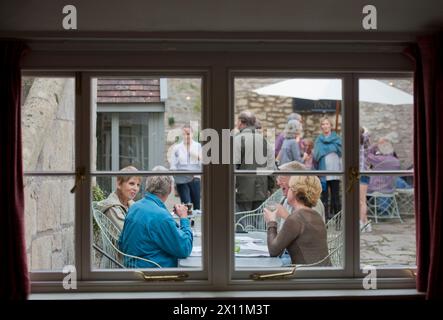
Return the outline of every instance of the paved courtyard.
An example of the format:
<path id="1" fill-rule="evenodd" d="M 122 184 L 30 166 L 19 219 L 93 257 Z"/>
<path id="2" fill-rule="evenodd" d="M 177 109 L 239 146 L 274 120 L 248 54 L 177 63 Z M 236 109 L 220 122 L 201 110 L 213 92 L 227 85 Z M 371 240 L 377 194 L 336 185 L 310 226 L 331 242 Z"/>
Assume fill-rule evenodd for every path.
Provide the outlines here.
<path id="1" fill-rule="evenodd" d="M 362 233 L 360 245 L 361 247 L 361 264 L 364 265 L 384 266 L 384 265 L 405 267 L 416 266 L 416 254 L 415 219 L 413 215 L 408 215 L 402 214 L 403 224 L 397 219 L 383 219 L 376 223 L 372 220 L 372 232 L 368 233 Z M 180 199 L 172 193 L 166 204 L 168 208 L 172 208 L 173 204 L 180 203 Z M 199 230 L 199 225 L 195 227 Z"/>
<path id="2" fill-rule="evenodd" d="M 384 265 L 395 266 L 416 266 L 416 249 L 415 226 L 415 220 L 413 216 L 408 217 L 402 217 L 403 223 L 398 220 L 381 220 L 376 224 L 372 222 L 372 233 L 361 233 L 361 264 L 364 265 L 368 264 L 378 266 Z"/>

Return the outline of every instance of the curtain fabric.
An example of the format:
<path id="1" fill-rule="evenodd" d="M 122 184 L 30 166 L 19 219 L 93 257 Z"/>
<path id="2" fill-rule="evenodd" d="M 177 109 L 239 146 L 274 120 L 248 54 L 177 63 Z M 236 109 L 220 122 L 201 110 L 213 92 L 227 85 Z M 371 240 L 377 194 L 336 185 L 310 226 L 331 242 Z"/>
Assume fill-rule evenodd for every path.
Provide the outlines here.
<path id="1" fill-rule="evenodd" d="M 1 141 L 0 168 L 1 172 L 0 199 L 2 206 L 0 214 L 0 297 L 4 300 L 25 300 L 29 293 L 29 276 L 27 268 L 24 227 L 24 201 L 21 132 L 21 80 L 20 61 L 28 49 L 23 42 L 11 40 L 0 40 L 0 137 Z"/>
<path id="2" fill-rule="evenodd" d="M 416 45 L 409 47 L 405 53 L 415 62 L 414 87 L 414 140 L 415 202 L 417 249 L 417 291 L 426 292 L 427 299 L 443 298 L 443 209 L 442 204 L 443 196 L 443 33 L 419 38 Z"/>

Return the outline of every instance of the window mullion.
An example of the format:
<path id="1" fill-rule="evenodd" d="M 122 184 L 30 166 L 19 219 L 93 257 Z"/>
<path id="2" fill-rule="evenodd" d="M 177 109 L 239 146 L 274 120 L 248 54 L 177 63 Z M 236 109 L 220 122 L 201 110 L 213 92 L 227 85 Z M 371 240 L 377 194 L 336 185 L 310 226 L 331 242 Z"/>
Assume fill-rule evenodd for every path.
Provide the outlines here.
<path id="1" fill-rule="evenodd" d="M 91 141 L 90 137 L 91 133 L 91 87 L 90 78 L 87 73 L 79 73 L 76 74 L 76 79 L 78 82 L 78 90 L 76 90 L 76 140 L 75 144 L 76 152 L 76 168 L 84 167 L 85 173 L 85 179 L 76 192 L 76 255 L 78 263 L 77 266 L 77 276 L 79 280 L 83 280 L 88 279 L 90 271 L 90 262 L 91 258 L 90 247 L 90 214 L 91 192 Z"/>
<path id="2" fill-rule="evenodd" d="M 344 190 L 348 190 L 348 185 L 350 182 L 350 167 L 359 169 L 359 125 L 358 92 L 358 86 L 356 82 L 354 74 L 351 74 L 345 78 L 345 102 L 348 107 L 345 107 L 344 128 L 345 126 L 344 138 L 346 142 L 346 158 L 345 177 L 346 185 Z M 347 211 L 345 222 L 346 230 L 345 237 L 346 273 L 353 277 L 358 273 L 360 257 L 359 242 L 359 181 L 353 181 L 352 192 L 345 192 L 345 199 Z"/>

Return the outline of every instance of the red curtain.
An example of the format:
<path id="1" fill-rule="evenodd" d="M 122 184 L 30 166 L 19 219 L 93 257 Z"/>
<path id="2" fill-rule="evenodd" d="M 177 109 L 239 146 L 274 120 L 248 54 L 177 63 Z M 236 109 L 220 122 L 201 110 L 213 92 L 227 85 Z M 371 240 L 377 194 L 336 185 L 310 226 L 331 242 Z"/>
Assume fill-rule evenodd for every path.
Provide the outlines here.
<path id="1" fill-rule="evenodd" d="M 443 208 L 442 204 L 443 198 L 443 34 L 419 38 L 417 44 L 408 48 L 405 53 L 415 62 L 414 89 L 414 142 L 415 200 L 417 247 L 417 291 L 426 292 L 427 299 L 443 298 Z"/>
<path id="2" fill-rule="evenodd" d="M 0 41 L 0 137 L 1 141 L 0 170 L 1 174 L 0 199 L 2 206 L 0 214 L 0 297 L 5 300 L 21 300 L 26 299 L 29 293 L 29 277 L 27 267 L 24 227 L 24 207 L 22 153 L 21 134 L 21 79 L 20 62 L 27 49 L 26 45 L 21 42 L 12 40 L 6 41 Z"/>

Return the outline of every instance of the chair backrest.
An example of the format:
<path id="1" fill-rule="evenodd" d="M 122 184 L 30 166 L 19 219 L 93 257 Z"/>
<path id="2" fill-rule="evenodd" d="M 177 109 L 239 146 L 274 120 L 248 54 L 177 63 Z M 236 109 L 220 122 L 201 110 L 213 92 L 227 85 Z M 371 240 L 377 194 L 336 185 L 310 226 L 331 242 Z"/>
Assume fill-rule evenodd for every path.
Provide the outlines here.
<path id="1" fill-rule="evenodd" d="M 397 202 L 397 193 L 391 193 L 387 194 L 378 192 L 367 193 L 367 213 L 368 217 L 374 217 L 377 224 L 379 218 L 398 218 L 402 222 L 403 222 L 401 218 Z"/>
<path id="2" fill-rule="evenodd" d="M 403 215 L 411 215 L 413 216 L 415 211 L 414 208 L 414 189 L 412 188 L 408 188 L 406 189 L 397 189 L 395 194 L 397 199 L 398 207 L 399 212 Z"/>
<path id="3" fill-rule="evenodd" d="M 101 268 L 137 268 L 139 264 L 146 265 L 146 262 L 155 267 L 161 268 L 161 266 L 155 262 L 147 259 L 126 254 L 118 249 L 118 243 L 121 232 L 112 222 L 108 217 L 96 208 L 95 204 L 93 204 L 93 217 L 96 224 L 97 224 L 100 235 L 101 243 L 101 247 L 99 246 L 99 252 L 101 248 L 104 259 L 100 265 Z"/>
<path id="4" fill-rule="evenodd" d="M 238 212 L 235 213 L 235 230 L 248 231 L 266 231 L 266 224 L 263 215 L 263 210 L 266 206 L 269 201 L 280 202 L 283 197 L 283 193 L 281 189 L 278 189 L 257 208 L 255 210 Z"/>
<path id="5" fill-rule="evenodd" d="M 343 261 L 344 237 L 344 222 L 343 215 L 342 211 L 340 211 L 332 217 L 326 224 L 328 250 L 330 259 L 333 266 L 341 266 Z"/>

